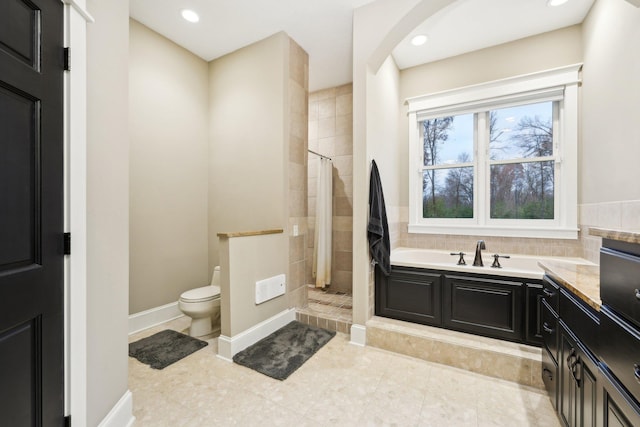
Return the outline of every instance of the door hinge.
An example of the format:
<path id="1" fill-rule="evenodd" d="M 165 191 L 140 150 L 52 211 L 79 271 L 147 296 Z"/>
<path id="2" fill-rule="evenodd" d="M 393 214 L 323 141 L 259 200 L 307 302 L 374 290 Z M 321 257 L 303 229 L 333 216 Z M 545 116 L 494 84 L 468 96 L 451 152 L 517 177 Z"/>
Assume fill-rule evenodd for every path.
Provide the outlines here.
<path id="1" fill-rule="evenodd" d="M 64 70 L 66 71 L 70 71 L 70 48 L 68 47 L 64 47 L 64 51 L 63 55 L 64 59 L 63 58 L 64 66 Z"/>
<path id="2" fill-rule="evenodd" d="M 69 232 L 65 232 L 64 235 L 64 255 L 70 255 L 71 253 L 71 233 Z"/>
<path id="3" fill-rule="evenodd" d="M 69 415 L 64 418 L 64 427 L 71 427 L 71 416 Z"/>

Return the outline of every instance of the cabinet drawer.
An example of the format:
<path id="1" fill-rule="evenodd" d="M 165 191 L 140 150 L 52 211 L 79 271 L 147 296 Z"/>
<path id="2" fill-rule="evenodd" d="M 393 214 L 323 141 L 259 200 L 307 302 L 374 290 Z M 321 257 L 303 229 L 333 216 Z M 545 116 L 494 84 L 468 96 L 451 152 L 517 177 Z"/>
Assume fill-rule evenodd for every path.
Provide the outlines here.
<path id="1" fill-rule="evenodd" d="M 556 314 L 560 313 L 559 312 L 559 286 L 554 282 L 547 276 L 545 276 L 543 282 L 543 299 Z"/>
<path id="2" fill-rule="evenodd" d="M 604 363 L 626 389 L 633 395 L 637 401 L 640 396 L 640 333 L 607 309 L 603 308 L 601 319 L 600 348 L 600 355 Z"/>
<path id="3" fill-rule="evenodd" d="M 558 382 L 557 377 L 558 371 L 558 367 L 554 359 L 546 349 L 542 349 L 542 379 L 550 399 L 554 408 L 557 408 L 557 401 L 558 393 L 557 395 Z"/>
<path id="4" fill-rule="evenodd" d="M 603 303 L 613 308 L 616 312 L 624 317 L 638 327 L 640 327 L 640 257 L 635 256 L 605 248 L 603 248 L 600 255 L 601 259 L 601 296 Z"/>
<path id="5" fill-rule="evenodd" d="M 600 322 L 598 313 L 568 291 L 564 289 L 560 289 L 560 308 L 559 316 L 574 334 L 579 337 L 583 344 L 594 353 L 598 353 L 597 348 L 598 344 L 597 337 L 597 333 Z"/>
<path id="6" fill-rule="evenodd" d="M 558 319 L 546 302 L 542 302 L 542 324 L 541 328 L 542 332 L 544 345 L 550 354 L 554 362 L 557 363 L 558 353 L 558 336 L 557 332 L 558 328 Z"/>

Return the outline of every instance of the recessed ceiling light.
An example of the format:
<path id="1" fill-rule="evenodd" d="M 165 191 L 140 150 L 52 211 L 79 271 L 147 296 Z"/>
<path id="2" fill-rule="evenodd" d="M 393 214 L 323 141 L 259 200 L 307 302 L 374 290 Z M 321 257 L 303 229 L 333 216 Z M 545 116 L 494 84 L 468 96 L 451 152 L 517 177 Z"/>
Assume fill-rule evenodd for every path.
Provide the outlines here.
<path id="1" fill-rule="evenodd" d="M 429 38 L 425 35 L 418 35 L 414 37 L 413 37 L 411 41 L 411 43 L 415 46 L 420 46 L 424 44 L 425 44 L 428 39 Z"/>
<path id="2" fill-rule="evenodd" d="M 194 23 L 198 22 L 200 18 L 198 14 L 192 10 L 187 9 L 183 9 L 181 12 L 182 17 L 186 20 L 190 22 Z"/>
<path id="3" fill-rule="evenodd" d="M 559 6 L 567 2 L 569 0 L 548 0 L 547 3 L 548 6 Z"/>

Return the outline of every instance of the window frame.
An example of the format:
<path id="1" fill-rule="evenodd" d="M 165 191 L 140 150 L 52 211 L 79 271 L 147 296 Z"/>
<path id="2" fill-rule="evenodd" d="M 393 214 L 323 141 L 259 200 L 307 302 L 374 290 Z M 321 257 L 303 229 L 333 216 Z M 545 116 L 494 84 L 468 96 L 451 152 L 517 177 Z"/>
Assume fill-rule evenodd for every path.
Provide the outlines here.
<path id="1" fill-rule="evenodd" d="M 546 238 L 577 239 L 578 233 L 577 215 L 578 129 L 578 92 L 582 63 L 484 83 L 407 99 L 409 130 L 409 233 L 469 235 Z M 554 149 L 553 154 L 548 160 L 554 160 L 554 220 L 490 219 L 490 169 L 488 133 L 489 110 L 553 100 Z M 475 129 L 484 131 L 474 133 L 474 218 L 422 218 L 423 201 L 422 182 L 424 168 L 420 123 L 423 119 L 476 112 L 474 119 Z M 532 161 L 542 161 L 538 158 Z"/>

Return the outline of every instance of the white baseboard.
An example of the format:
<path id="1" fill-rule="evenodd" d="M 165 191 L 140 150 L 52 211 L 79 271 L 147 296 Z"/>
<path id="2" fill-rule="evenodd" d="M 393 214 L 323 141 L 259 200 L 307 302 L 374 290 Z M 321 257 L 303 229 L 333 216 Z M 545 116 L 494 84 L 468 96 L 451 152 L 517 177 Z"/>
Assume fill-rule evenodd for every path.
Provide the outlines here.
<path id="1" fill-rule="evenodd" d="M 183 315 L 178 306 L 178 301 L 130 315 L 128 324 L 129 326 L 129 335 L 179 317 Z"/>
<path id="2" fill-rule="evenodd" d="M 98 427 L 129 427 L 133 426 L 135 420 L 132 409 L 132 394 L 128 389 L 121 398 L 100 423 Z"/>
<path id="3" fill-rule="evenodd" d="M 351 335 L 350 344 L 356 345 L 364 347 L 366 344 L 366 327 L 361 325 L 353 324 L 351 327 Z"/>
<path id="4" fill-rule="evenodd" d="M 234 355 L 286 325 L 292 321 L 296 320 L 296 313 L 295 309 L 288 309 L 232 337 L 220 335 L 218 339 L 218 352 L 217 356 L 222 359 L 231 362 Z"/>

